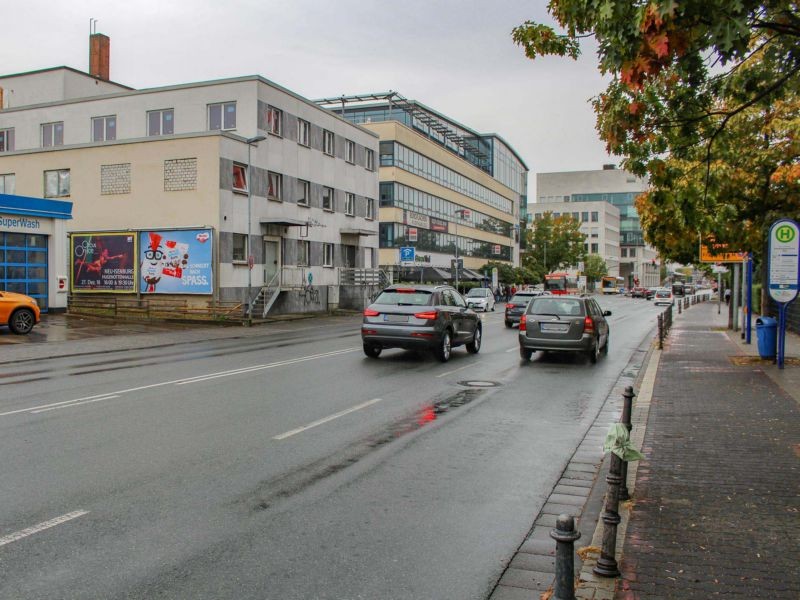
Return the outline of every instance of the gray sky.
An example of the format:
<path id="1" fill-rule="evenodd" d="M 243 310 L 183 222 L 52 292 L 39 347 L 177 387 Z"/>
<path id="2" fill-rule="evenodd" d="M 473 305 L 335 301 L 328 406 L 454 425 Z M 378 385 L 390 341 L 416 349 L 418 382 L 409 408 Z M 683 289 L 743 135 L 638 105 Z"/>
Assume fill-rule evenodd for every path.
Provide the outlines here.
<path id="1" fill-rule="evenodd" d="M 394 90 L 483 133 L 498 133 L 520 154 L 531 170 L 529 197 L 534 200 L 535 172 L 598 169 L 609 160 L 595 130 L 595 116 L 588 101 L 606 86 L 597 69 L 594 47 L 585 43 L 580 61 L 551 57 L 529 61 L 509 37 L 512 28 L 528 19 L 550 22 L 545 0 L 405 0 L 401 2 L 381 0 L 226 0 L 69 0 L 2 0 L 3 35 L 0 39 L 0 71 L 5 74 L 65 65 L 88 72 L 88 18 L 98 18 L 97 31 L 111 37 L 111 80 L 137 88 L 258 74 L 309 98 Z"/>

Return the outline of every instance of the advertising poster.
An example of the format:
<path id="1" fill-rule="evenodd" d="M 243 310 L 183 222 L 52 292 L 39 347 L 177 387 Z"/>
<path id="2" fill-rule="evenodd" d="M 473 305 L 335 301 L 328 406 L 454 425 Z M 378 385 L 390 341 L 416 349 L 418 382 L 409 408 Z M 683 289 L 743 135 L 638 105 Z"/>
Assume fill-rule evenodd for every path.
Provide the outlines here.
<path id="1" fill-rule="evenodd" d="M 73 233 L 71 237 L 71 289 L 75 292 L 106 292 L 129 293 L 135 292 L 135 282 L 134 269 L 136 253 L 136 235 L 132 233 Z"/>
<path id="2" fill-rule="evenodd" d="M 139 247 L 140 271 L 140 290 L 142 294 L 213 294 L 212 263 L 213 236 L 210 229 L 199 230 L 161 230 L 140 232 Z"/>

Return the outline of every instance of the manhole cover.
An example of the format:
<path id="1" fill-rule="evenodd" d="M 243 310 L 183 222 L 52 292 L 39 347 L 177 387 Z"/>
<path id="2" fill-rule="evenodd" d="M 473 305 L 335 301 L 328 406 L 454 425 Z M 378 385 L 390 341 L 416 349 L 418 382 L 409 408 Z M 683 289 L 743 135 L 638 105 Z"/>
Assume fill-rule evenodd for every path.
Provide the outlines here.
<path id="1" fill-rule="evenodd" d="M 466 387 L 479 388 L 487 388 L 499 386 L 500 384 L 496 382 L 479 380 L 471 380 L 469 381 L 464 381 L 458 382 L 458 384 Z"/>

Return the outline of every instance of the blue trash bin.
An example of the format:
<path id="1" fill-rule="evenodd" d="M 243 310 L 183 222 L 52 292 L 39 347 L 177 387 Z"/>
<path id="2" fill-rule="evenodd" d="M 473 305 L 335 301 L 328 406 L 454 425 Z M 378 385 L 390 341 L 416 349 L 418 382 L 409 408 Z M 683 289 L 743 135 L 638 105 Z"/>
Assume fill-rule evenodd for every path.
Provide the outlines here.
<path id="1" fill-rule="evenodd" d="M 777 320 L 773 318 L 763 316 L 756 319 L 756 329 L 758 346 L 758 350 L 760 357 L 765 359 L 770 358 L 775 358 L 777 346 Z"/>

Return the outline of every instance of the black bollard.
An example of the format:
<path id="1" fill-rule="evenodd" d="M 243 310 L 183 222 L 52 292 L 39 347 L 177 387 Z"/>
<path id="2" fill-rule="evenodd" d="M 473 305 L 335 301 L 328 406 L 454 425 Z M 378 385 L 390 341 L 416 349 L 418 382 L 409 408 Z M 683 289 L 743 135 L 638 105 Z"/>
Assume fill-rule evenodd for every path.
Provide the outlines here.
<path id="1" fill-rule="evenodd" d="M 619 487 L 621 482 L 620 467 L 622 461 L 617 455 L 612 453 L 611 458 L 609 474 L 606 479 L 608 487 L 605 504 L 605 509 L 602 516 L 604 525 L 602 541 L 601 555 L 592 571 L 597 575 L 607 577 L 616 577 L 620 575 L 617 562 L 615 558 L 616 548 L 617 527 L 621 520 L 618 512 L 619 494 Z"/>
<path id="2" fill-rule="evenodd" d="M 678 313 L 681 314 L 682 310 L 682 304 L 680 303 L 678 303 Z"/>
<path id="3" fill-rule="evenodd" d="M 659 314 L 657 318 L 658 326 L 658 331 L 659 349 L 663 349 L 663 323 L 664 319 L 662 314 Z"/>
<path id="4" fill-rule="evenodd" d="M 624 404 L 621 418 L 621 422 L 626 428 L 630 434 L 632 427 L 632 402 L 635 395 L 632 386 L 627 386 L 623 393 Z M 630 495 L 627 487 L 628 461 L 622 461 L 621 468 L 621 480 L 619 499 L 621 501 L 630 500 Z"/>
<path id="5" fill-rule="evenodd" d="M 557 519 L 556 528 L 550 532 L 550 536 L 557 541 L 556 554 L 554 592 L 550 600 L 575 600 L 574 585 L 575 574 L 574 569 L 574 542 L 582 536 L 575 529 L 574 518 L 566 514 L 560 514 Z"/>

